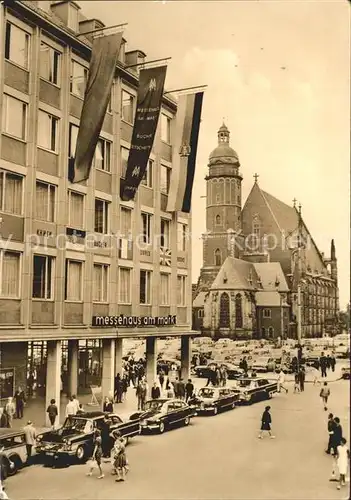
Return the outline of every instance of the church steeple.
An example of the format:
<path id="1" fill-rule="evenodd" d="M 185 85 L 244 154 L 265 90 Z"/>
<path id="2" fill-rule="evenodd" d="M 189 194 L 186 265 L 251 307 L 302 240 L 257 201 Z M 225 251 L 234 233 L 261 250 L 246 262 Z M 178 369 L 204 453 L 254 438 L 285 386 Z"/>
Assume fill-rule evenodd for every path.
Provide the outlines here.
<path id="1" fill-rule="evenodd" d="M 219 130 L 218 131 L 218 146 L 222 145 L 223 144 L 227 144 L 229 147 L 230 139 L 230 132 L 224 122 L 223 123 Z"/>

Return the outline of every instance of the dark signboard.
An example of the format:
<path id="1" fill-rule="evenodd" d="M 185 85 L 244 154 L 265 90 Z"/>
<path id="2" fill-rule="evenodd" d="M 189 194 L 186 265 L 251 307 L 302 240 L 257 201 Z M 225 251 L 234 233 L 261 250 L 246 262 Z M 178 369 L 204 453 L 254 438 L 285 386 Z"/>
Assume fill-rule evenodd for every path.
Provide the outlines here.
<path id="1" fill-rule="evenodd" d="M 14 395 L 15 373 L 15 369 L 13 368 L 9 368 L 7 369 L 0 369 L 0 400 L 3 399 L 11 397 Z"/>
<path id="2" fill-rule="evenodd" d="M 122 314 L 118 316 L 92 316 L 92 327 L 137 327 L 160 326 L 172 326 L 176 325 L 176 315 L 170 315 L 162 317 L 140 316 L 126 316 Z"/>

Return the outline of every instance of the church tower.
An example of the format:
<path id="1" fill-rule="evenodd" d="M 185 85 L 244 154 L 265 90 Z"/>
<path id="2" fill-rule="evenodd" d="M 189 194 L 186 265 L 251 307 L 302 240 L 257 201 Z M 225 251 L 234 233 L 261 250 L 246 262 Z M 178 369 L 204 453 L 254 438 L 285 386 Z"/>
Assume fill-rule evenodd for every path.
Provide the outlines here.
<path id="1" fill-rule="evenodd" d="M 205 291 L 212 284 L 221 266 L 228 255 L 239 257 L 239 250 L 242 246 L 241 209 L 242 198 L 241 191 L 242 176 L 239 170 L 240 165 L 238 155 L 230 146 L 230 133 L 224 122 L 218 131 L 218 145 L 209 156 L 208 173 L 205 179 L 207 187 L 206 204 L 206 233 L 203 237 L 203 266 L 200 274 L 199 287 Z"/>

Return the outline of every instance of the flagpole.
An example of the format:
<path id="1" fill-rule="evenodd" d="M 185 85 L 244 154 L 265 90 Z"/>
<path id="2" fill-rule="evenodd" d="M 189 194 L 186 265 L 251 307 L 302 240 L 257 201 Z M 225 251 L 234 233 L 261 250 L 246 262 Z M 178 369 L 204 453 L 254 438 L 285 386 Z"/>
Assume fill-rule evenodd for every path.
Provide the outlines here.
<path id="1" fill-rule="evenodd" d="M 164 92 L 164 96 L 166 94 L 172 93 L 176 93 L 191 90 L 199 89 L 204 89 L 208 87 L 208 85 L 200 85 L 196 86 L 188 87 L 184 88 L 176 89 Z"/>
<path id="2" fill-rule="evenodd" d="M 164 58 L 148 61 L 138 63 L 130 65 L 124 66 L 124 69 L 135 68 L 133 67 L 144 66 L 150 64 L 152 64 L 158 62 L 167 61 L 173 58 L 171 57 L 167 57 L 165 58 Z"/>

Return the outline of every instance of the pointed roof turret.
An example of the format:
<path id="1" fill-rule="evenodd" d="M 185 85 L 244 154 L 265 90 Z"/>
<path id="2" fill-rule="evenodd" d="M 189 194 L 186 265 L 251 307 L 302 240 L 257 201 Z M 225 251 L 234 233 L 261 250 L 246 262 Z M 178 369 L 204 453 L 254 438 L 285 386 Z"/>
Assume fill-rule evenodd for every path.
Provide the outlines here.
<path id="1" fill-rule="evenodd" d="M 218 145 L 212 152 L 209 157 L 209 164 L 220 161 L 220 159 L 225 158 L 228 164 L 228 159 L 232 159 L 233 164 L 239 162 L 238 154 L 230 146 L 230 132 L 227 126 L 223 122 L 217 133 L 218 139 Z"/>

